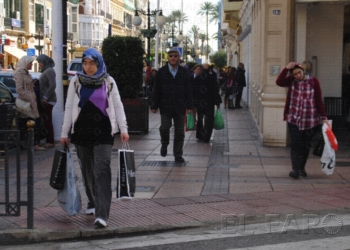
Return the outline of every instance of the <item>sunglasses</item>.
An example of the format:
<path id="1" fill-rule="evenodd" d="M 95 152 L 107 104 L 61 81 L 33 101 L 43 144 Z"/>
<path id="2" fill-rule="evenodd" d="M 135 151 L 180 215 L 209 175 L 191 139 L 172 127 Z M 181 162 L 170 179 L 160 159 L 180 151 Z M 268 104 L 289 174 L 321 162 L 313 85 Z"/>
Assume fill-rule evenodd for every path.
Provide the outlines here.
<path id="1" fill-rule="evenodd" d="M 179 56 L 176 54 L 172 55 L 168 55 L 170 59 L 171 58 L 173 57 L 176 58 Z"/>

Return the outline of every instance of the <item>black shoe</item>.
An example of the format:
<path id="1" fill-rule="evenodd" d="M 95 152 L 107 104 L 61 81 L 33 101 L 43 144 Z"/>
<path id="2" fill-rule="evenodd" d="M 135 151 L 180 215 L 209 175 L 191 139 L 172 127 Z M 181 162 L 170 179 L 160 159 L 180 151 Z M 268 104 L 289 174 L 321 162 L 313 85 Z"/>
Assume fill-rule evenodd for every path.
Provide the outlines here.
<path id="1" fill-rule="evenodd" d="M 298 172 L 293 170 L 293 172 L 292 170 L 289 174 L 289 176 L 295 179 L 298 179 L 299 177 L 299 173 Z"/>
<path id="2" fill-rule="evenodd" d="M 167 153 L 167 147 L 166 146 L 162 146 L 160 152 L 160 153 L 162 157 L 166 157 Z"/>
<path id="3" fill-rule="evenodd" d="M 186 162 L 185 161 L 183 157 L 175 157 L 175 162 L 182 163 Z"/>
<path id="4" fill-rule="evenodd" d="M 236 108 L 239 108 L 240 109 L 244 107 L 240 106 L 236 106 Z"/>
<path id="5" fill-rule="evenodd" d="M 304 170 L 300 170 L 299 173 L 299 175 L 303 177 L 307 177 L 307 172 Z"/>

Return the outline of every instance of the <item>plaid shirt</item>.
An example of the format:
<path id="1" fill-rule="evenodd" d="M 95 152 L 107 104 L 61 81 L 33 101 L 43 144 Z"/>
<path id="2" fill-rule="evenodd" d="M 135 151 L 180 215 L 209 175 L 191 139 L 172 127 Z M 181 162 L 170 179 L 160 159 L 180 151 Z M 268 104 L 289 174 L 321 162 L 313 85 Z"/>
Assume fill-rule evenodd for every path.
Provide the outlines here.
<path id="1" fill-rule="evenodd" d="M 311 76 L 307 76 L 307 79 L 300 82 L 296 80 L 291 76 L 286 77 L 288 70 L 284 69 L 281 73 L 276 82 L 280 86 L 285 87 L 289 87 L 287 97 L 284 113 L 284 120 L 299 127 L 299 130 L 305 130 L 310 129 L 320 124 L 320 118 L 325 121 L 327 118 L 326 112 L 324 108 L 321 91 L 319 83 L 317 79 Z"/>

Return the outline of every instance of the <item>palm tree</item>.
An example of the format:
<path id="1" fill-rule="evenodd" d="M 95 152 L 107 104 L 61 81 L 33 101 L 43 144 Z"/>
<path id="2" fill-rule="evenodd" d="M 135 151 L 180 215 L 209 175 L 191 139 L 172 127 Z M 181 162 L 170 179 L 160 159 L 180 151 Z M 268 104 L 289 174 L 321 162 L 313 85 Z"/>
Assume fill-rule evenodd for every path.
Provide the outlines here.
<path id="1" fill-rule="evenodd" d="M 197 13 L 197 15 L 206 15 L 206 27 L 207 41 L 207 45 L 209 44 L 208 41 L 209 38 L 208 33 L 208 24 L 209 13 L 210 13 L 214 10 L 215 6 L 213 3 L 209 2 L 205 2 L 201 5 L 200 9 Z M 206 57 L 208 60 L 208 53 L 209 55 L 208 48 L 207 49 Z"/>
<path id="2" fill-rule="evenodd" d="M 206 34 L 202 33 L 200 33 L 198 37 L 201 41 L 201 52 L 202 50 L 201 54 L 203 55 L 204 50 L 203 49 L 204 42 L 207 38 Z"/>
<path id="3" fill-rule="evenodd" d="M 194 46 L 197 40 L 200 28 L 196 25 L 193 25 L 191 28 L 190 32 L 193 36 L 194 40 L 193 41 Z"/>
<path id="4" fill-rule="evenodd" d="M 209 23 L 215 22 L 215 24 L 218 23 L 219 17 L 219 8 L 218 4 L 215 4 L 213 7 L 212 11 L 208 14 L 210 15 Z"/>
<path id="5" fill-rule="evenodd" d="M 186 14 L 181 12 L 181 10 L 174 10 L 176 11 L 172 11 L 171 14 L 178 23 L 179 31 L 179 32 L 182 31 L 181 28 L 181 23 L 185 23 L 183 22 L 188 21 L 188 18 Z"/>

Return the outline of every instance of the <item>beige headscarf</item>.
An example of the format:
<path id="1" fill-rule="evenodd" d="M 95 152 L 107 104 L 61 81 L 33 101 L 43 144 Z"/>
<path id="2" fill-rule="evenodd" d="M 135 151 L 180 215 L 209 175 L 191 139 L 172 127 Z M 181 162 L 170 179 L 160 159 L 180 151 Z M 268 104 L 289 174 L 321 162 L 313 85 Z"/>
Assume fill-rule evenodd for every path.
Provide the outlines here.
<path id="1" fill-rule="evenodd" d="M 23 56 L 18 62 L 16 66 L 16 71 L 20 69 L 26 69 L 27 71 L 27 65 L 35 60 L 35 57 L 33 56 Z"/>

